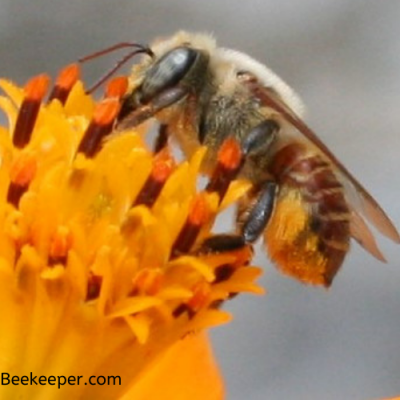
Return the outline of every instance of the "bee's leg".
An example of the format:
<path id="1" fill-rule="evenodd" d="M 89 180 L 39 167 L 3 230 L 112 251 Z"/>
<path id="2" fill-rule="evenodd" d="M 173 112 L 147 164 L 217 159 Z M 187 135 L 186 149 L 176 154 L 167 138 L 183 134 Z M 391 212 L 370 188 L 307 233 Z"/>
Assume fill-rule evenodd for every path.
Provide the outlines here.
<path id="1" fill-rule="evenodd" d="M 169 133 L 168 125 L 164 124 L 160 124 L 158 128 L 158 130 L 156 140 L 154 146 L 154 153 L 157 153 L 164 149 L 168 145 Z"/>
<path id="2" fill-rule="evenodd" d="M 133 101 L 128 97 L 122 105 L 121 111 L 118 117 L 119 121 L 117 125 L 117 129 L 120 130 L 132 128 L 139 125 L 149 119 L 155 116 L 156 113 L 164 109 L 173 105 L 184 98 L 189 94 L 188 90 L 182 87 L 176 86 L 163 91 L 157 95 L 144 105 L 134 108 L 131 103 Z"/>
<path id="3" fill-rule="evenodd" d="M 204 240 L 196 252 L 202 254 L 215 253 L 233 251 L 244 247 L 246 244 L 244 237 L 238 234 L 228 234 L 216 234 L 209 237 Z"/>
<path id="4" fill-rule="evenodd" d="M 237 233 L 233 234 L 219 234 L 211 236 L 204 241 L 200 247 L 199 252 L 204 253 L 231 251 L 242 247 L 248 244 L 254 243 L 262 234 L 268 222 L 273 210 L 274 203 L 277 187 L 274 181 L 266 181 L 263 184 L 256 186 L 240 201 L 237 214 Z"/>
<path id="5" fill-rule="evenodd" d="M 243 152 L 246 158 L 257 156 L 257 155 L 264 156 L 268 150 L 275 138 L 279 130 L 279 126 L 276 121 L 271 119 L 267 119 L 254 127 L 245 137 L 242 141 L 241 146 Z"/>
<path id="6" fill-rule="evenodd" d="M 252 243 L 256 241 L 262 233 L 266 226 L 272 213 L 277 186 L 275 182 L 266 179 L 266 180 L 256 185 L 240 200 L 236 219 L 239 235 L 243 237 L 245 243 Z M 242 141 L 241 146 L 246 158 L 255 162 L 256 166 L 264 159 L 280 128 L 277 122 L 271 119 L 267 119 L 254 127 Z"/>
<path id="7" fill-rule="evenodd" d="M 269 220 L 273 210 L 274 203 L 277 187 L 276 183 L 272 181 L 266 181 L 263 184 L 253 188 L 245 197 L 240 200 L 236 218 L 238 230 L 246 243 L 253 243 L 258 239 L 264 230 Z"/>
<path id="8" fill-rule="evenodd" d="M 272 180 L 267 180 L 254 186 L 246 196 L 240 200 L 236 219 L 237 223 L 237 234 L 222 234 L 214 235 L 206 239 L 201 245 L 200 252 L 219 252 L 232 250 L 242 247 L 247 244 L 255 242 L 260 236 L 264 230 L 269 220 L 273 209 L 277 185 Z M 276 137 L 279 130 L 279 125 L 273 120 L 265 120 L 256 126 L 245 136 L 240 145 L 244 156 L 244 160 L 249 159 L 257 160 L 259 158 L 263 158 Z"/>

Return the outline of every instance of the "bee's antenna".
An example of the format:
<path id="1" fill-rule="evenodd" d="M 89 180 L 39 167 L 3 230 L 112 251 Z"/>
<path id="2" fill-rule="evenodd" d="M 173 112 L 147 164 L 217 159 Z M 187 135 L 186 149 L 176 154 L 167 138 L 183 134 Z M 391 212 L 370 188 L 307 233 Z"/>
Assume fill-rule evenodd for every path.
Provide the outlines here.
<path id="1" fill-rule="evenodd" d="M 146 51 L 150 56 L 154 55 L 150 48 L 149 48 L 138 43 L 130 42 L 121 42 L 114 45 L 96 52 L 83 57 L 78 60 L 81 63 L 83 63 L 110 53 L 117 50 L 125 48 L 130 48 L 134 47 L 142 50 L 146 50 Z"/>
<path id="2" fill-rule="evenodd" d="M 134 48 L 136 49 L 130 52 L 117 62 L 115 66 L 112 68 L 93 85 L 93 86 L 86 90 L 86 94 L 90 94 L 94 91 L 106 81 L 120 68 L 129 60 L 136 55 L 143 53 L 149 55 L 150 57 L 154 57 L 154 53 L 149 47 L 141 45 L 137 43 L 126 42 L 122 42 L 112 46 L 88 55 L 79 59 L 79 63 L 83 63 L 94 59 L 110 53 L 117 50 L 125 48 Z"/>

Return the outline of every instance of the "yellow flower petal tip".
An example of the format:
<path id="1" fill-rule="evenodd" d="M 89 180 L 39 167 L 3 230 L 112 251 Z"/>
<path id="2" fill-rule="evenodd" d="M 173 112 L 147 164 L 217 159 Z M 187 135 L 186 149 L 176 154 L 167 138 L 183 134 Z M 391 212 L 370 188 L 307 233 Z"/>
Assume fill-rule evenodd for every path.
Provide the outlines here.
<path id="1" fill-rule="evenodd" d="M 253 253 L 250 246 L 217 254 L 198 251 L 204 239 L 212 235 L 211 229 L 219 211 L 236 201 L 248 188 L 248 183 L 219 178 L 222 170 L 233 171 L 240 162 L 240 150 L 233 142 L 227 145 L 205 191 L 197 190 L 197 179 L 205 148 L 200 149 L 191 159 L 177 164 L 167 149 L 155 155 L 144 145 L 141 137 L 133 131 L 112 133 L 121 106 L 120 101 L 127 86 L 124 79 L 109 84 L 104 100 L 96 102 L 85 93 L 77 65 L 70 65 L 61 72 L 48 98 L 49 78 L 43 75 L 33 78 L 22 90 L 2 79 L 0 85 L 5 94 L 0 100 L 0 106 L 8 118 L 9 126 L 0 130 L 0 305 L 0 370 L 10 376 L 43 377 L 47 384 L 0 385 L 0 398 L 9 399 L 116 399 L 122 397 L 140 399 L 223 399 L 223 386 L 204 332 L 207 328 L 227 322 L 231 317 L 220 309 L 222 303 L 240 292 L 261 293 L 255 281 L 261 270 L 249 266 Z M 94 385 L 88 380 L 93 377 L 101 382 Z"/>
<path id="2" fill-rule="evenodd" d="M 178 341 L 172 346 L 168 350 L 158 361 L 151 366 L 150 371 L 145 373 L 139 377 L 138 383 L 134 385 L 121 400 L 146 400 L 154 398 L 161 398 L 164 400 L 221 400 L 225 399 L 224 390 L 220 373 L 214 359 L 210 345 L 206 335 L 202 334 L 190 335 Z M 156 387 L 158 395 L 153 398 Z M 173 371 L 171 371 L 171 365 L 173 365 Z"/>

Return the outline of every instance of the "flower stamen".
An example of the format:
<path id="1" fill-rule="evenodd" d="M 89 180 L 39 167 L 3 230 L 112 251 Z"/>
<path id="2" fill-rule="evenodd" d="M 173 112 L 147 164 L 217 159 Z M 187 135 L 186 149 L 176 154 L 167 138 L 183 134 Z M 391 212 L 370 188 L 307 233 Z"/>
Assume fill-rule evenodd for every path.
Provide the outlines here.
<path id="1" fill-rule="evenodd" d="M 120 106 L 118 99 L 106 99 L 97 105 L 91 122 L 86 130 L 77 150 L 89 158 L 93 158 L 101 148 L 103 139 L 112 131 L 114 122 L 119 112 Z"/>
<path id="2" fill-rule="evenodd" d="M 204 194 L 200 194 L 195 197 L 193 202 L 186 221 L 172 247 L 171 258 L 174 258 L 181 254 L 189 252 L 196 240 L 201 229 L 208 221 L 210 217 L 210 211 Z"/>
<path id="3" fill-rule="evenodd" d="M 127 91 L 128 87 L 128 80 L 125 76 L 121 76 L 115 78 L 108 82 L 107 87 L 106 85 L 105 96 L 107 98 L 116 98 L 120 99 L 124 96 Z"/>
<path id="4" fill-rule="evenodd" d="M 152 207 L 159 195 L 167 180 L 173 171 L 174 163 L 171 157 L 167 151 L 155 155 L 157 156 L 154 159 L 152 170 L 134 202 L 133 206 L 144 205 L 148 207 Z"/>
<path id="5" fill-rule="evenodd" d="M 13 205 L 17 208 L 19 204 L 20 199 L 25 192 L 28 188 L 30 183 L 34 177 L 36 173 L 37 167 L 37 161 L 36 157 L 32 152 L 28 152 L 24 151 L 17 155 L 16 159 L 13 162 L 10 169 L 10 183 L 7 194 L 7 201 Z"/>
<path id="6" fill-rule="evenodd" d="M 244 158 L 240 145 L 234 138 L 228 138 L 223 143 L 218 153 L 217 164 L 209 183 L 205 189 L 209 192 L 214 192 L 218 193 L 220 201 L 222 201 L 227 191 L 230 184 L 237 176 L 243 164 Z"/>
<path id="7" fill-rule="evenodd" d="M 63 105 L 65 104 L 70 92 L 77 81 L 78 81 L 80 74 L 79 66 L 76 64 L 71 64 L 61 70 L 56 80 L 56 82 L 49 97 L 48 102 L 50 102 L 55 99 L 59 100 Z"/>
<path id="8" fill-rule="evenodd" d="M 48 88 L 49 82 L 49 77 L 43 74 L 33 78 L 25 85 L 25 96 L 20 108 L 13 134 L 13 144 L 18 148 L 23 148 L 29 143 L 37 118 L 40 108 L 42 100 Z"/>

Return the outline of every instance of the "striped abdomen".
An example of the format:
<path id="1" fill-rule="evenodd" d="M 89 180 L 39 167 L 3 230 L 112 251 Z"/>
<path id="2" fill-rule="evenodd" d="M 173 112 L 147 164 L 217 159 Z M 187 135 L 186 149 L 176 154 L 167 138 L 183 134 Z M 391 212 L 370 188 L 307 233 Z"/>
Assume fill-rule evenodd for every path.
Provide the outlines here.
<path id="1" fill-rule="evenodd" d="M 279 185 L 279 190 L 274 211 L 265 233 L 265 240 L 270 256 L 284 272 L 297 278 L 307 283 L 329 286 L 341 265 L 349 247 L 350 231 L 350 216 L 349 209 L 344 196 L 344 190 L 334 173 L 330 164 L 325 159 L 312 149 L 298 143 L 292 143 L 280 149 L 275 155 L 269 169 Z"/>

